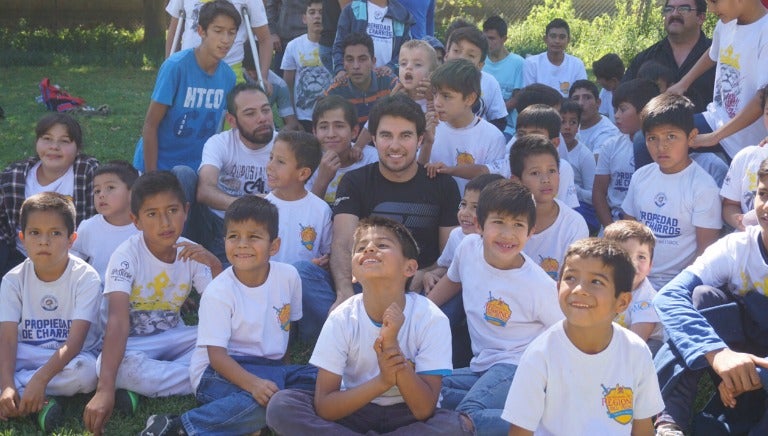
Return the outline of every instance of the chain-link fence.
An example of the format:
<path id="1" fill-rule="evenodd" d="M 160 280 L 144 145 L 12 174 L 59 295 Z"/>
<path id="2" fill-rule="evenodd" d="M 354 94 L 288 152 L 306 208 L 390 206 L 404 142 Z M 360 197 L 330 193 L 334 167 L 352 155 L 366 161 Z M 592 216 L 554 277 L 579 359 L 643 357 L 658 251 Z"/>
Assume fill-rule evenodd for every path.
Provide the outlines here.
<path id="1" fill-rule="evenodd" d="M 448 0 L 442 1 L 438 0 L 436 6 L 436 13 L 438 22 L 443 19 L 462 15 L 479 20 L 494 15 L 500 15 L 510 23 L 525 19 L 530 11 L 534 6 L 544 4 L 544 0 L 475 0 Z M 614 0 L 571 0 L 579 18 L 592 19 L 602 14 L 615 14 L 616 8 Z"/>

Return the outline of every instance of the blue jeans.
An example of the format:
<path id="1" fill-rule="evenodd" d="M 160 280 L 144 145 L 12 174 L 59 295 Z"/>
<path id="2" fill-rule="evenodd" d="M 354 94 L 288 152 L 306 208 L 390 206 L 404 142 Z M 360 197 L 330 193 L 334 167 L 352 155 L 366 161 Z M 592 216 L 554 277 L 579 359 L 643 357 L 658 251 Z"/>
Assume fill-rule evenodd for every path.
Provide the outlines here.
<path id="1" fill-rule="evenodd" d="M 509 430 L 509 423 L 500 417 L 505 404 L 509 389 L 517 368 L 515 364 L 497 363 L 484 372 L 474 372 L 467 368 L 461 368 L 453 371 L 452 375 L 443 378 L 441 393 L 443 397 L 441 407 L 467 413 L 473 419 L 478 435 L 507 435 Z"/>
<path id="2" fill-rule="evenodd" d="M 203 405 L 184 413 L 181 417 L 182 423 L 188 434 L 224 435 L 249 434 L 256 432 L 266 426 L 266 409 L 258 404 L 251 394 L 243 390 L 223 377 L 209 366 L 205 371 L 197 388 L 196 399 Z M 283 365 L 281 361 L 249 356 L 231 356 L 248 372 L 264 379 L 270 380 L 276 384 L 280 390 L 289 388 L 314 390 L 317 368 L 309 365 Z"/>
<path id="3" fill-rule="evenodd" d="M 465 311 L 461 294 L 458 294 L 439 307 L 448 318 L 451 331 L 453 367 L 460 368 L 468 366 L 472 357 L 471 342 L 469 335 Z"/>
<path id="4" fill-rule="evenodd" d="M 298 322 L 299 338 L 302 342 L 311 343 L 317 338 L 328 315 L 330 308 L 336 300 L 336 293 L 332 284 L 332 278 L 328 271 L 308 261 L 301 261 L 294 264 L 299 274 L 302 284 L 302 308 L 303 316 Z M 353 284 L 354 293 L 359 293 L 363 290 L 359 284 Z"/>

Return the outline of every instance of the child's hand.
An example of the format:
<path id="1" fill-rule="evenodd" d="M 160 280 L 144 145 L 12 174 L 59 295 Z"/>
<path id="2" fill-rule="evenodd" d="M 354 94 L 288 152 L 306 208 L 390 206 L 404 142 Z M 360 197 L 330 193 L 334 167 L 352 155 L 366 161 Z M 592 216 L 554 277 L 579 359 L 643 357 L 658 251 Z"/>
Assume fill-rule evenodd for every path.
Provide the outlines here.
<path id="1" fill-rule="evenodd" d="M 398 304 L 393 302 L 384 312 L 380 334 L 382 341 L 382 348 L 386 349 L 398 346 L 397 336 L 405 320 L 402 307 L 401 309 Z"/>
<path id="2" fill-rule="evenodd" d="M 424 136 L 424 142 L 428 144 L 434 144 L 434 142 L 436 127 L 438 125 L 439 121 L 437 114 L 434 110 L 428 110 L 425 114 L 426 122 L 426 126 Z"/>
<path id="3" fill-rule="evenodd" d="M 380 77 L 383 76 L 393 75 L 391 68 L 385 65 L 380 67 L 374 68 L 374 70 L 375 74 Z"/>
<path id="4" fill-rule="evenodd" d="M 26 386 L 19 405 L 19 415 L 24 416 L 33 413 L 37 413 L 42 409 L 45 402 L 45 392 L 46 384 L 37 374 L 32 377 Z"/>
<path id="5" fill-rule="evenodd" d="M 389 388 L 397 384 L 397 372 L 404 368 L 407 363 L 405 358 L 400 351 L 399 347 L 392 347 L 385 349 L 382 346 L 384 340 L 380 337 L 375 340 L 374 349 L 376 353 L 380 371 L 379 378 L 387 388 Z"/>
<path id="6" fill-rule="evenodd" d="M 666 89 L 666 93 L 679 95 L 683 95 L 686 91 L 687 89 L 679 82 L 678 82 L 670 86 Z"/>
<path id="7" fill-rule="evenodd" d="M 439 281 L 441 277 L 433 271 L 428 271 L 424 273 L 422 282 L 423 282 L 424 295 L 428 295 L 437 282 Z"/>
<path id="8" fill-rule="evenodd" d="M 327 268 L 329 264 L 329 258 L 330 258 L 329 254 L 324 254 L 319 257 L 315 258 L 312 259 L 311 262 L 316 265 L 322 268 Z"/>
<path id="9" fill-rule="evenodd" d="M 318 174 L 318 178 L 332 180 L 339 168 L 341 168 L 341 162 L 337 153 L 331 150 L 326 150 L 323 154 L 317 170 Z M 350 156 L 355 148 L 356 147 L 351 147 Z"/>
<path id="10" fill-rule="evenodd" d="M 398 80 L 394 88 L 391 90 L 390 95 L 395 95 L 399 93 L 407 92 L 407 91 L 401 82 Z"/>
<path id="11" fill-rule="evenodd" d="M 432 99 L 432 88 L 431 83 L 429 78 L 422 78 L 417 85 L 415 89 L 415 99 L 426 99 L 427 101 L 428 111 L 429 109 L 429 104 Z"/>
<path id="12" fill-rule="evenodd" d="M 9 418 L 13 418 L 20 415 L 18 407 L 20 401 L 17 390 L 11 387 L 7 387 L 0 394 L 0 420 L 5 421 Z"/>
<path id="13" fill-rule="evenodd" d="M 334 82 L 339 84 L 344 83 L 348 80 L 347 75 L 345 70 L 342 70 L 338 72 L 334 78 Z"/>
<path id="14" fill-rule="evenodd" d="M 222 268 L 221 263 L 216 256 L 202 246 L 202 245 L 191 242 L 185 241 L 174 244 L 174 248 L 184 247 L 177 255 L 177 260 L 184 261 L 193 260 L 210 267 L 214 277 L 218 274 L 216 271 L 220 272 Z"/>
<path id="15" fill-rule="evenodd" d="M 429 163 L 425 166 L 429 178 L 433 178 L 437 176 L 442 171 L 440 170 L 444 169 L 448 166 L 441 162 L 437 162 L 435 163 Z"/>
<path id="16" fill-rule="evenodd" d="M 270 380 L 260 378 L 254 376 L 254 378 L 249 389 L 249 392 L 252 396 L 262 407 L 266 407 L 269 401 L 274 394 L 279 391 L 278 386 Z"/>
<path id="17" fill-rule="evenodd" d="M 739 396 L 735 392 L 727 387 L 722 381 L 718 386 L 718 390 L 722 403 L 727 407 L 731 408 L 735 408 L 736 404 L 736 396 Z"/>

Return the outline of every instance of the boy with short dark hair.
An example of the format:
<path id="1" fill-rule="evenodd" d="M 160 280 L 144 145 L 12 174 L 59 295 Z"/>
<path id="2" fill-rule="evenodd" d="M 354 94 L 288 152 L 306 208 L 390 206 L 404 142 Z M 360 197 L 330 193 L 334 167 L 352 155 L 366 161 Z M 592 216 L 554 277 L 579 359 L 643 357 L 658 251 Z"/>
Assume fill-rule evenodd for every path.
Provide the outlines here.
<path id="1" fill-rule="evenodd" d="M 119 245 L 131 236 L 139 232 L 131 219 L 130 210 L 130 191 L 133 184 L 139 176 L 138 171 L 128 162 L 118 160 L 108 162 L 99 166 L 94 173 L 94 186 L 93 193 L 97 214 L 78 225 L 77 237 L 70 252 L 85 260 L 95 268 L 99 274 L 103 284 L 106 274 L 108 261 L 112 254 Z"/>
<path id="2" fill-rule="evenodd" d="M 152 415 L 147 422 L 147 427 L 139 434 L 150 436 L 196 434 L 248 434 L 266 427 L 266 407 L 277 390 L 288 388 L 312 389 L 317 370 L 306 365 L 286 365 L 282 360 L 288 348 L 291 323 L 302 317 L 301 284 L 295 267 L 269 259 L 279 251 L 281 243 L 278 233 L 278 210 L 272 203 L 256 196 L 244 196 L 232 203 L 227 209 L 224 220 L 227 258 L 232 266 L 228 268 L 207 286 L 200 303 L 197 345 L 191 359 L 190 376 L 200 407 L 188 411 L 178 417 L 170 415 Z"/>
<path id="3" fill-rule="evenodd" d="M 443 173 L 453 176 L 461 192 L 469 180 L 481 174 L 484 170 L 480 165 L 488 164 L 503 158 L 505 151 L 505 136 L 489 122 L 473 113 L 472 108 L 478 99 L 481 91 L 480 80 L 481 74 L 470 61 L 462 59 L 454 59 L 448 61 L 436 69 L 431 78 L 431 84 L 434 90 L 434 108 L 440 121 L 435 130 L 433 144 L 423 144 L 419 156 L 419 162 L 426 165 L 430 174 Z"/>
<path id="4" fill-rule="evenodd" d="M 654 355 L 664 342 L 664 335 L 658 316 L 651 305 L 656 292 L 647 277 L 651 269 L 656 241 L 654 234 L 649 228 L 640 222 L 629 220 L 619 220 L 606 227 L 604 233 L 604 238 L 616 242 L 627 251 L 632 261 L 635 271 L 634 279 L 632 285 L 632 298 L 629 307 L 615 318 L 616 323 L 635 332 L 642 339 L 646 342 Z"/>
<path id="5" fill-rule="evenodd" d="M 713 242 L 718 238 L 722 225 L 721 208 L 717 185 L 710 175 L 689 157 L 689 148 L 697 133 L 693 122 L 694 106 L 686 97 L 670 94 L 662 94 L 649 102 L 641 113 L 643 129 L 648 149 L 655 163 L 639 168 L 632 177 L 626 196 L 621 206 L 627 219 L 636 219 L 651 228 L 659 246 L 649 278 L 656 289 L 660 289 L 684 268 L 689 265 Z"/>
<path id="6" fill-rule="evenodd" d="M 473 357 L 468 368 L 458 369 L 443 380 L 443 406 L 466 413 L 472 418 L 479 434 L 501 434 L 509 427 L 501 418 L 503 402 L 523 351 L 536 336 L 563 317 L 557 305 L 554 281 L 523 251 L 536 224 L 537 214 L 532 192 L 519 183 L 506 179 L 491 183 L 480 194 L 476 218 L 482 235 L 467 235 L 457 249 L 447 274 L 435 286 L 427 297 L 441 306 L 460 293 L 467 317 Z"/>
<path id="7" fill-rule="evenodd" d="M 524 250 L 553 280 L 557 280 L 565 252 L 568 246 L 575 241 L 589 236 L 589 231 L 583 216 L 556 198 L 559 181 L 559 170 L 560 160 L 553 144 L 544 136 L 534 134 L 521 137 L 514 143 L 510 152 L 510 168 L 513 180 L 519 181 L 531 191 L 535 201 L 536 213 L 536 226 L 532 231 Z"/>
<path id="8" fill-rule="evenodd" d="M 642 64 L 637 73 L 637 78 L 649 80 L 657 84 L 661 93 L 666 92 L 667 88 L 675 83 L 676 78 L 675 71 L 668 67 L 654 60 L 649 60 Z"/>
<path id="9" fill-rule="evenodd" d="M 583 61 L 565 52 L 570 40 L 570 28 L 567 22 L 560 18 L 556 18 L 547 24 L 543 38 L 547 46 L 547 51 L 526 58 L 523 73 L 525 86 L 535 83 L 545 84 L 559 91 L 563 97 L 567 97 L 571 86 L 576 80 L 587 78 L 586 70 Z"/>
<path id="10" fill-rule="evenodd" d="M 523 86 L 523 75 L 524 59 L 517 54 L 509 52 L 505 46 L 508 27 L 506 22 L 499 16 L 495 15 L 488 18 L 483 24 L 482 29 L 488 41 L 489 49 L 483 67 L 483 71 L 492 75 L 499 83 L 508 114 L 504 131 L 505 137 L 508 141 L 515 133 L 516 119 L 517 115 L 516 106 L 516 95 Z"/>
<path id="11" fill-rule="evenodd" d="M 576 242 L 567 251 L 558 290 L 559 305 L 566 319 L 554 325 L 531 342 L 523 355 L 508 394 L 502 417 L 511 423 L 508 435 L 567 434 L 652 435 L 653 431 L 652 417 L 664 407 L 650 353 L 644 342 L 634 334 L 612 322 L 615 316 L 627 308 L 630 302 L 634 269 L 628 254 L 615 242 L 592 238 Z"/>
<path id="12" fill-rule="evenodd" d="M 267 409 L 268 425 L 279 434 L 305 434 L 378 433 L 401 432 L 411 434 L 475 434 L 470 421 L 465 415 L 438 408 L 442 377 L 451 373 L 451 353 L 449 341 L 444 341 L 449 322 L 436 306 L 423 296 L 407 291 L 409 282 L 417 270 L 418 247 L 410 233 L 403 225 L 382 217 L 372 217 L 362 220 L 355 230 L 351 265 L 353 276 L 361 283 L 363 291 L 345 301 L 332 311 L 323 327 L 309 363 L 319 367 L 314 395 L 311 391 L 286 390 L 278 392 L 272 397 Z"/>
<path id="13" fill-rule="evenodd" d="M 658 94 L 658 87 L 651 81 L 640 79 L 633 79 L 618 86 L 613 97 L 613 104 L 616 109 L 616 125 L 622 134 L 616 138 L 613 144 L 606 144 L 601 151 L 597 163 L 593 188 L 593 203 L 598 219 L 603 226 L 607 226 L 615 220 L 623 219 L 623 212 L 621 207 L 632 177 L 635 172 L 633 145 L 633 138 L 641 128 L 642 123 L 639 115 L 645 105 Z"/>
<path id="14" fill-rule="evenodd" d="M 592 65 L 596 80 L 601 87 L 600 94 L 596 98 L 600 101 L 599 106 L 599 112 L 607 117 L 611 122 L 615 122 L 613 103 L 612 105 L 613 92 L 620 83 L 624 75 L 625 69 L 624 63 L 618 55 L 614 53 L 608 53 L 596 61 Z"/>
<path id="15" fill-rule="evenodd" d="M 569 92 L 569 98 L 579 104 L 582 109 L 582 113 L 579 128 L 579 132 L 577 136 L 580 142 L 590 149 L 597 160 L 601 151 L 604 147 L 612 145 L 616 136 L 620 135 L 619 131 L 613 123 L 613 120 L 601 114 L 602 101 L 596 85 L 592 82 L 588 80 L 577 80 L 572 86 Z M 607 104 L 612 107 L 612 94 Z M 611 112 L 613 115 L 613 108 Z"/>
<path id="16" fill-rule="evenodd" d="M 110 258 L 104 291 L 107 301 L 108 313 L 103 349 L 100 358 L 99 380 L 95 395 L 86 406 L 84 420 L 87 429 L 97 434 L 101 433 L 115 405 L 116 389 L 153 397 L 192 394 L 189 376 L 189 360 L 194 349 L 197 332 L 197 326 L 185 326 L 181 319 L 180 309 L 193 287 L 201 292 L 222 269 L 221 262 L 211 253 L 199 245 L 180 237 L 189 208 L 179 181 L 168 171 L 146 173 L 139 177 L 131 188 L 131 216 L 140 233 L 133 236 L 120 245 Z"/>
<path id="17" fill-rule="evenodd" d="M 314 136 L 305 132 L 285 131 L 278 134 L 270 155 L 270 160 L 267 166 L 267 175 L 270 192 L 265 198 L 275 204 L 280 212 L 280 250 L 272 254 L 273 260 L 292 264 L 299 261 L 310 261 L 322 266 L 327 266 L 330 251 L 331 237 L 331 224 L 332 212 L 327 203 L 305 188 L 305 184 L 319 164 L 321 157 L 320 143 Z"/>
<path id="18" fill-rule="evenodd" d="M 445 61 L 453 59 L 464 59 L 470 61 L 481 73 L 480 87 L 481 91 L 478 97 L 478 102 L 472 107 L 475 114 L 485 119 L 504 132 L 508 113 L 498 81 L 490 74 L 483 71 L 483 66 L 489 50 L 488 40 L 482 32 L 473 25 L 465 25 L 455 30 L 447 36 Z"/>
<path id="19" fill-rule="evenodd" d="M 19 236 L 28 254 L 27 259 L 3 276 L 0 290 L 0 420 L 37 414 L 36 420 L 43 432 L 49 432 L 63 423 L 64 413 L 61 405 L 52 396 L 71 396 L 92 391 L 96 385 L 96 355 L 100 341 L 99 332 L 100 282 L 98 273 L 84 261 L 67 253 L 77 236 L 75 232 L 75 208 L 70 199 L 58 193 L 46 192 L 28 197 L 21 206 Z"/>
<path id="20" fill-rule="evenodd" d="M 568 153 L 565 157 L 572 167 L 574 172 L 574 181 L 579 202 L 579 207 L 575 209 L 583 216 L 589 227 L 591 233 L 596 233 L 599 229 L 600 225 L 595 214 L 592 204 L 592 189 L 595 171 L 595 158 L 591 151 L 579 141 L 578 136 L 582 113 L 581 105 L 573 100 L 564 100 L 559 112 L 562 120 L 561 135 L 565 143 Z"/>
<path id="21" fill-rule="evenodd" d="M 225 96 L 235 86 L 236 75 L 223 59 L 234 42 L 236 32 L 241 23 L 241 15 L 230 2 L 225 0 L 217 0 L 206 3 L 200 8 L 197 31 L 203 39 L 199 46 L 175 53 L 168 58 L 160 68 L 142 131 L 142 137 L 137 144 L 133 160 L 134 167 L 143 172 L 172 169 L 179 164 L 194 169 L 199 167 L 204 141 L 217 132 L 224 114 Z"/>

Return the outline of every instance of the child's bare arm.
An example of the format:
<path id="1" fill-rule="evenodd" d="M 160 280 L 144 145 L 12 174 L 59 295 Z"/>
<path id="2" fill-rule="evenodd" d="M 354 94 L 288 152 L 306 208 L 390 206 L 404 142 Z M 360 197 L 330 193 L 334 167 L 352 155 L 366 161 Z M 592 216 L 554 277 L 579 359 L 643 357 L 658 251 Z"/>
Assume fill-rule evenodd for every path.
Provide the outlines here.
<path id="1" fill-rule="evenodd" d="M 643 419 L 634 419 L 632 423 L 631 436 L 650 436 L 654 435 L 655 431 L 652 422 L 651 417 Z"/>
<path id="2" fill-rule="evenodd" d="M 709 51 L 705 51 L 690 71 L 676 83 L 668 88 L 666 92 L 669 93 L 683 95 L 690 86 L 695 80 L 711 68 L 715 66 L 716 62 L 709 57 Z"/>
<path id="3" fill-rule="evenodd" d="M 112 413 L 114 405 L 115 382 L 118 370 L 124 356 L 130 325 L 130 311 L 129 294 L 121 292 L 112 292 L 107 295 L 108 303 L 108 319 L 104 339 L 104 345 L 101 356 L 102 362 L 96 391 L 94 397 L 86 404 L 84 412 L 84 423 L 88 431 L 92 432 L 97 436 L 101 434 Z"/>
<path id="4" fill-rule="evenodd" d="M 645 341 L 647 342 L 657 323 L 645 322 L 637 322 L 639 323 L 634 323 L 630 325 L 630 330 L 637 334 L 639 336 Z"/>
<path id="5" fill-rule="evenodd" d="M 223 267 L 221 261 L 209 251 L 199 244 L 185 241 L 186 242 L 180 242 L 174 245 L 174 248 L 183 247 L 176 260 L 185 261 L 191 259 L 196 261 L 209 267 L 213 278 L 214 278 L 223 271 Z"/>
<path id="6" fill-rule="evenodd" d="M 157 169 L 158 153 L 158 131 L 159 125 L 170 107 L 154 101 L 151 101 L 146 115 L 142 131 L 145 172 L 153 171 Z"/>
<path id="7" fill-rule="evenodd" d="M 226 348 L 213 346 L 206 346 L 211 367 L 229 381 L 244 390 L 250 393 L 252 396 L 261 406 L 266 407 L 270 399 L 279 389 L 273 381 L 260 378 L 248 372 L 230 356 L 228 354 Z"/>
<path id="8" fill-rule="evenodd" d="M 508 436 L 531 436 L 535 433 L 533 432 L 525 429 L 514 424 L 510 424 L 510 429 L 508 433 Z"/>
<path id="9" fill-rule="evenodd" d="M 744 215 L 742 212 L 740 203 L 723 197 L 722 210 L 722 217 L 724 221 L 738 231 L 744 231 L 745 227 L 742 221 Z"/>
<path id="10" fill-rule="evenodd" d="M 335 421 L 351 414 L 363 407 L 388 390 L 395 383 L 389 384 L 380 377 L 375 377 L 363 384 L 344 391 L 340 391 L 341 376 L 319 368 L 316 384 L 314 403 L 318 416 L 326 420 Z"/>
<path id="11" fill-rule="evenodd" d="M 608 191 L 608 187 L 610 183 L 610 175 L 598 175 L 596 174 L 594 178 L 592 200 L 593 198 L 593 205 L 598 219 L 603 226 L 607 226 L 613 222 L 613 221 L 607 197 Z"/>
<path id="12" fill-rule="evenodd" d="M 423 279 L 422 280 L 424 293 L 428 294 L 436 284 L 447 272 L 447 268 L 439 266 L 430 271 L 426 271 L 423 275 Z"/>
<path id="13" fill-rule="evenodd" d="M 444 275 L 426 296 L 437 305 L 440 306 L 444 304 L 460 292 L 461 292 L 461 283 L 450 280 L 447 275 Z"/>
<path id="14" fill-rule="evenodd" d="M 697 248 L 696 255 L 699 256 L 703 253 L 705 249 L 719 238 L 720 233 L 720 229 L 710 229 L 706 228 L 696 227 L 696 236 Z"/>
<path id="15" fill-rule="evenodd" d="M 404 368 L 397 373 L 397 385 L 404 400 L 408 406 L 415 418 L 423 421 L 431 417 L 434 413 L 440 393 L 441 388 L 442 376 L 438 375 L 420 375 L 416 373 L 414 367 L 410 364 L 406 364 Z"/>
<path id="16" fill-rule="evenodd" d="M 399 346 L 397 336 L 403 324 L 405 319 L 402 308 L 397 303 L 393 302 L 385 311 L 383 316 L 382 325 L 380 332 L 380 336 L 382 339 L 382 349 L 386 349 Z"/>
<path id="17" fill-rule="evenodd" d="M 4 421 L 8 419 L 19 415 L 19 398 L 15 384 L 14 375 L 16 363 L 17 347 L 18 323 L 14 322 L 0 322 L 0 420 Z"/>
<path id="18" fill-rule="evenodd" d="M 26 415 L 32 413 L 39 412 L 43 407 L 45 400 L 45 389 L 52 378 L 61 372 L 68 363 L 81 351 L 91 325 L 90 321 L 80 320 L 73 320 L 70 328 L 68 337 L 66 341 L 34 375 L 26 386 L 23 393 L 19 407 L 19 411 L 21 415 Z"/>

